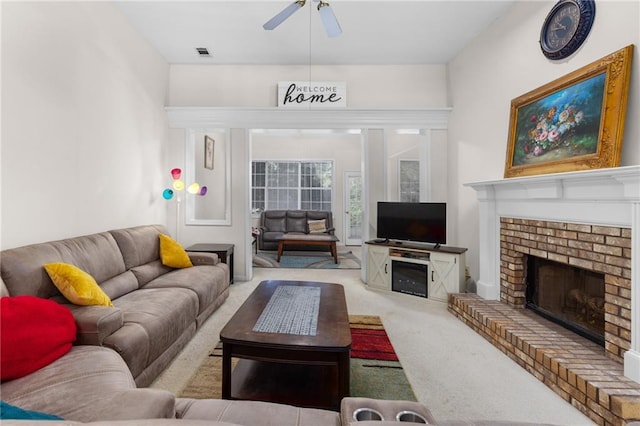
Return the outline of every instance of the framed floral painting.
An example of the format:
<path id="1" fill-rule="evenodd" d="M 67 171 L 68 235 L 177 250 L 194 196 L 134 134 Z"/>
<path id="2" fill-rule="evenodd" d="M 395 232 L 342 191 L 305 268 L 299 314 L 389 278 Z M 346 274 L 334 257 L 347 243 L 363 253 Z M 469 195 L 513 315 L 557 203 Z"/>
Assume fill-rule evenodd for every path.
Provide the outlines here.
<path id="1" fill-rule="evenodd" d="M 631 45 L 511 101 L 509 137 L 505 167 L 505 177 L 511 177 L 611 167 L 618 167 L 621 153 L 633 48 Z"/>

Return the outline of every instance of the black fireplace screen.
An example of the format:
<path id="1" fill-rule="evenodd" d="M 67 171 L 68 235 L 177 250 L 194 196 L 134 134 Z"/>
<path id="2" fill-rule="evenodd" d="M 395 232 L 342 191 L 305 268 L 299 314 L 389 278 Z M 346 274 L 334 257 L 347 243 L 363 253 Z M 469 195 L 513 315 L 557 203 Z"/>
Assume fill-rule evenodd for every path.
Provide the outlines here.
<path id="1" fill-rule="evenodd" d="M 414 263 L 392 260 L 392 290 L 395 291 L 423 297 L 428 297 L 428 284 L 427 280 L 428 274 L 428 268 L 427 264 L 419 263 Z"/>
<path id="2" fill-rule="evenodd" d="M 529 256 L 527 262 L 526 297 L 526 306 L 541 315 L 597 343 L 604 345 L 604 275 L 591 271 L 533 256 Z"/>

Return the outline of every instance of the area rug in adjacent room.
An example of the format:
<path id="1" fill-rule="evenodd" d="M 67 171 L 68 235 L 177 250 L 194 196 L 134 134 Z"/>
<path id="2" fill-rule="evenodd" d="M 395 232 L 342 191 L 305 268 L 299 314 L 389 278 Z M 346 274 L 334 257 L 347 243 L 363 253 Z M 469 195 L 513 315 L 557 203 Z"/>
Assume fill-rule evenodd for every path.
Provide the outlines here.
<path id="1" fill-rule="evenodd" d="M 346 251 L 338 252 L 338 264 L 335 263 L 332 255 L 328 252 L 298 251 L 285 251 L 282 256 L 280 262 L 277 261 L 277 252 L 273 251 L 261 251 L 253 255 L 253 266 L 267 268 L 290 268 L 333 269 L 360 269 L 361 265 L 360 260 L 350 251 Z"/>
<path id="2" fill-rule="evenodd" d="M 352 334 L 351 371 L 351 396 L 396 400 L 416 400 L 415 396 L 381 322 L 378 316 L 349 315 Z M 222 364 L 222 346 L 219 342 L 197 369 L 178 396 L 186 398 L 221 398 Z"/>

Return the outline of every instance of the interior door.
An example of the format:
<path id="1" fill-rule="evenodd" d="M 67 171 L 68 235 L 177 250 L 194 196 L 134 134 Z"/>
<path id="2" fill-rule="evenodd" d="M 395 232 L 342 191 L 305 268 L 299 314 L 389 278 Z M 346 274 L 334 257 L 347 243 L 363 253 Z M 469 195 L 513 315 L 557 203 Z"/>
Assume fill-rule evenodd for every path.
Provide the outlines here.
<path id="1" fill-rule="evenodd" d="M 362 181 L 360 172 L 345 172 L 345 204 L 345 214 L 343 222 L 345 227 L 345 245 L 354 245 L 358 246 L 362 244 L 362 222 L 363 216 L 362 207 Z"/>

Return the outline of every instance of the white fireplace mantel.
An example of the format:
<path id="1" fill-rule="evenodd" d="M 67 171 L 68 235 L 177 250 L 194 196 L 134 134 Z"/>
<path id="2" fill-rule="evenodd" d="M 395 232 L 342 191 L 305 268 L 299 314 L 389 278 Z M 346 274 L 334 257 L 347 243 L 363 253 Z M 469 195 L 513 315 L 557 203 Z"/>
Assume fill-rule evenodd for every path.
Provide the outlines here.
<path id="1" fill-rule="evenodd" d="M 632 246 L 632 278 L 632 348 L 625 355 L 625 375 L 640 383 L 640 165 L 623 167 L 505 179 L 464 184 L 477 191 L 479 206 L 479 276 L 477 284 L 477 293 L 485 299 L 500 300 L 500 247 L 499 222 L 502 217 L 555 221 L 631 228 Z"/>

